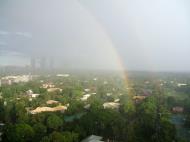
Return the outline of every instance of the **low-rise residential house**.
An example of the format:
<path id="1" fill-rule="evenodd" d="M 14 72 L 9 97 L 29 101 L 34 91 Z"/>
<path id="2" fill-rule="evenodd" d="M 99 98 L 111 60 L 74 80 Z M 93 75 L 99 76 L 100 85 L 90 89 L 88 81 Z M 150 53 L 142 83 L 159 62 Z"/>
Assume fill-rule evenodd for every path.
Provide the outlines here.
<path id="1" fill-rule="evenodd" d="M 106 81 L 104 81 L 104 85 L 108 84 L 108 82 Z"/>
<path id="2" fill-rule="evenodd" d="M 45 103 L 49 105 L 60 103 L 57 101 L 53 100 L 49 100 Z"/>
<path id="3" fill-rule="evenodd" d="M 84 89 L 85 92 L 89 92 L 91 90 L 87 88 L 88 89 Z"/>
<path id="4" fill-rule="evenodd" d="M 146 84 L 147 84 L 151 83 L 148 81 L 143 82 Z"/>
<path id="5" fill-rule="evenodd" d="M 97 81 L 97 78 L 92 79 L 95 81 Z"/>
<path id="6" fill-rule="evenodd" d="M 44 112 L 54 112 L 58 111 L 63 112 L 68 109 L 67 108 L 66 106 L 58 106 L 56 107 L 38 107 L 35 109 L 30 111 L 31 114 L 36 114 Z"/>
<path id="7" fill-rule="evenodd" d="M 18 101 L 22 99 L 20 98 L 16 98 L 17 101 L 18 99 Z"/>
<path id="8" fill-rule="evenodd" d="M 85 94 L 87 95 L 82 95 L 84 96 L 80 99 L 83 101 L 87 101 L 87 99 L 92 95 L 90 94 Z"/>
<path id="9" fill-rule="evenodd" d="M 88 104 L 84 106 L 85 109 L 89 109 L 91 105 L 89 104 Z"/>
<path id="10" fill-rule="evenodd" d="M 27 90 L 29 91 L 26 91 L 26 93 L 29 97 L 34 98 L 38 97 L 40 94 L 36 94 L 32 92 L 34 91 L 30 90 Z"/>
<path id="11" fill-rule="evenodd" d="M 137 96 L 133 96 L 133 100 L 140 101 L 145 99 L 146 97 L 147 96 L 139 95 L 135 95 Z"/>
<path id="12" fill-rule="evenodd" d="M 112 102 L 107 102 L 103 104 L 104 109 L 108 109 L 106 108 L 113 109 L 118 109 L 120 105 L 120 103 Z"/>
<path id="13" fill-rule="evenodd" d="M 172 108 L 172 112 L 177 113 L 183 113 L 184 112 L 184 108 L 179 106 L 174 107 Z"/>
<path id="14" fill-rule="evenodd" d="M 4 106 L 7 106 L 7 101 L 4 101 Z"/>
<path id="15" fill-rule="evenodd" d="M 29 95 L 33 94 L 33 92 L 30 88 L 30 90 L 26 91 L 27 95 Z"/>
<path id="16" fill-rule="evenodd" d="M 114 102 L 119 102 L 121 100 L 119 99 L 115 99 Z"/>
<path id="17" fill-rule="evenodd" d="M 6 126 L 5 125 L 5 123 L 0 122 L 0 127 Z"/>
<path id="18" fill-rule="evenodd" d="M 91 88 L 90 86 L 90 91 L 95 92 L 97 91 L 97 87 L 93 86 Z"/>
<path id="19" fill-rule="evenodd" d="M 58 88 L 50 88 L 46 90 L 49 92 L 56 92 L 57 91 L 62 92 L 62 89 Z"/>
<path id="20" fill-rule="evenodd" d="M 94 135 L 92 135 L 81 141 L 82 142 L 104 142 L 100 140 L 104 139 L 103 138 L 103 137 Z"/>
<path id="21" fill-rule="evenodd" d="M 35 98 L 39 96 L 41 94 L 31 94 L 30 97 Z"/>
<path id="22" fill-rule="evenodd" d="M 111 93 L 107 93 L 106 96 L 111 96 L 113 94 Z"/>

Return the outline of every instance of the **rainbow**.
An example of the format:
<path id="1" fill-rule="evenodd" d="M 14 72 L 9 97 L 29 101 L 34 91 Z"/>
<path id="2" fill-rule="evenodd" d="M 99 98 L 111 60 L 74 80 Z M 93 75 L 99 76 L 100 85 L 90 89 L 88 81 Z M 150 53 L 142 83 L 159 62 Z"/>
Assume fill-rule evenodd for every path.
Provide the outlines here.
<path id="1" fill-rule="evenodd" d="M 91 11 L 90 11 L 85 7 L 77 0 L 76 1 L 76 2 L 80 7 L 80 8 L 88 14 L 91 19 L 95 22 L 99 29 L 103 32 L 105 36 L 105 39 L 108 43 L 109 41 L 109 51 L 110 51 L 112 56 L 114 56 L 114 58 L 115 58 L 119 69 L 118 69 L 121 75 L 123 80 L 124 80 L 125 86 L 127 90 L 127 92 L 129 96 L 133 96 L 133 91 L 131 89 L 128 77 L 128 74 L 125 68 L 124 63 L 119 53 L 113 43 L 110 36 L 109 35 L 104 27 L 93 14 Z"/>

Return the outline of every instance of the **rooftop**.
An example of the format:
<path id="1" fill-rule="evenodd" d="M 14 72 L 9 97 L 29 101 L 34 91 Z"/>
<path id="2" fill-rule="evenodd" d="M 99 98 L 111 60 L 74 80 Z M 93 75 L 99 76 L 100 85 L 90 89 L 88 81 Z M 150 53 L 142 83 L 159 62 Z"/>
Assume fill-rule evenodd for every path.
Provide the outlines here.
<path id="1" fill-rule="evenodd" d="M 102 137 L 100 136 L 92 135 L 81 141 L 82 142 L 104 142 L 100 140 L 102 140 Z"/>

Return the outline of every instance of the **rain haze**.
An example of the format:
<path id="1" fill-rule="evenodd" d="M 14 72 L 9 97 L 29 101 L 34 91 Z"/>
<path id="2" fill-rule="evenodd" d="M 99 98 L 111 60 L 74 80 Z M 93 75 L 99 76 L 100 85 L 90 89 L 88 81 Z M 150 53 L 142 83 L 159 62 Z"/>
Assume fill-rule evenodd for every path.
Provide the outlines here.
<path id="1" fill-rule="evenodd" d="M 123 142 L 190 142 L 190 26 L 190 0 L 0 0 L 0 142 Z"/>
<path id="2" fill-rule="evenodd" d="M 53 59 L 57 68 L 88 69 L 118 69 L 121 61 L 126 70 L 139 70 L 162 71 L 190 71 L 190 39 L 190 2 L 187 0 L 143 0 L 122 0 L 118 1 L 114 0 L 55 0 L 0 0 L 0 65 L 17 65 L 22 66 L 29 65 L 32 58 L 40 58 Z"/>

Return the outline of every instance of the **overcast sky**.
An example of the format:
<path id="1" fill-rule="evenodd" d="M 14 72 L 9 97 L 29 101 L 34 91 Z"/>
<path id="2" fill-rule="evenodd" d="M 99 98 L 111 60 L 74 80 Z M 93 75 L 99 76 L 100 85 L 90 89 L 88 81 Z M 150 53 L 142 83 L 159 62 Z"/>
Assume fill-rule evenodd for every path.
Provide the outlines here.
<path id="1" fill-rule="evenodd" d="M 190 4 L 189 0 L 0 0 L 0 65 L 25 65 L 29 63 L 31 57 L 39 57 L 54 58 L 59 67 L 72 68 L 115 69 L 119 68 L 117 56 L 122 60 L 124 65 L 127 70 L 147 70 L 170 71 L 190 71 Z"/>

